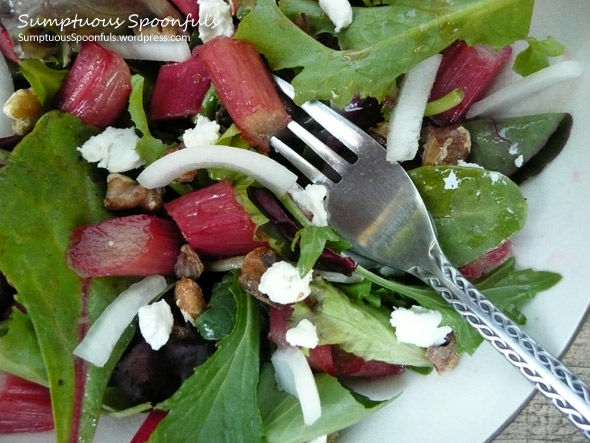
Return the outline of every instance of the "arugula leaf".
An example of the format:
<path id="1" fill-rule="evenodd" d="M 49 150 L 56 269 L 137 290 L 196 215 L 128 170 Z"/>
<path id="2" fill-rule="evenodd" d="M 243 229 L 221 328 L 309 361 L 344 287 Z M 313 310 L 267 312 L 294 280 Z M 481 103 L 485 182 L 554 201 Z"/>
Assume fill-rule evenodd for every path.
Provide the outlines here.
<path id="1" fill-rule="evenodd" d="M 341 251 L 351 247 L 350 243 L 342 240 L 334 230 L 334 229 L 328 226 L 309 226 L 299 230 L 293 239 L 291 249 L 295 250 L 295 246 L 299 241 L 300 255 L 297 264 L 300 276 L 303 277 L 310 272 L 326 246 L 330 247 L 336 250 Z"/>
<path id="2" fill-rule="evenodd" d="M 348 48 L 339 51 L 328 48 L 300 29 L 286 17 L 276 5 L 274 0 L 258 0 L 256 6 L 241 22 L 235 37 L 253 44 L 268 60 L 273 70 L 296 68 L 298 72 L 292 82 L 296 92 L 295 101 L 298 105 L 310 99 L 333 100 L 338 107 L 345 107 L 357 92 L 361 97 L 372 96 L 381 101 L 395 90 L 397 77 L 407 72 L 419 62 L 439 52 L 456 40 L 464 40 L 471 44 L 490 44 L 497 47 L 509 44 L 516 40 L 527 36 L 533 5 L 533 0 L 458 0 L 451 2 L 443 2 L 436 0 L 417 0 L 410 2 L 396 2 L 389 6 L 354 10 L 355 18 L 350 28 L 342 32 L 341 44 Z"/>
<path id="3" fill-rule="evenodd" d="M 269 443 L 300 443 L 312 440 L 318 437 L 332 433 L 358 422 L 380 409 L 391 401 L 374 401 L 353 392 L 342 386 L 337 379 L 327 374 L 316 374 L 315 378 L 319 393 L 322 407 L 322 413 L 320 418 L 310 426 L 304 425 L 300 404 L 296 397 L 277 389 L 272 365 L 268 364 L 262 368 L 258 392 L 258 402 L 264 423 L 265 437 Z"/>
<path id="4" fill-rule="evenodd" d="M 69 71 L 70 70 L 57 70 L 49 68 L 43 61 L 36 59 L 21 59 L 19 62 L 21 72 L 30 84 L 40 102 L 44 106 L 49 105 L 58 92 Z"/>
<path id="5" fill-rule="evenodd" d="M 154 162 L 163 155 L 165 151 L 172 147 L 151 135 L 149 128 L 145 111 L 143 105 L 143 94 L 144 78 L 138 74 L 132 75 L 132 90 L 129 99 L 129 103 L 128 110 L 136 129 L 140 131 L 142 135 L 136 146 L 136 150 L 144 161 L 148 164 Z"/>
<path id="6" fill-rule="evenodd" d="M 409 171 L 409 175 L 418 189 L 435 224 L 442 249 L 453 264 L 458 267 L 462 266 L 492 250 L 521 229 L 525 222 L 527 210 L 526 202 L 520 188 L 508 178 L 497 172 L 492 172 L 479 168 L 448 166 L 426 166 Z"/>
<path id="7" fill-rule="evenodd" d="M 550 36 L 545 40 L 538 40 L 533 37 L 527 38 L 528 48 L 519 53 L 514 61 L 513 70 L 517 73 L 523 76 L 527 76 L 549 66 L 548 57 L 556 57 L 562 55 L 565 50 L 565 46 Z"/>
<path id="8" fill-rule="evenodd" d="M 199 442 L 257 442 L 262 440 L 262 421 L 257 404 L 257 389 L 259 374 L 259 322 L 256 300 L 240 288 L 236 274 L 230 289 L 236 300 L 237 312 L 236 323 L 231 333 L 219 342 L 217 351 L 202 365 L 197 367 L 194 374 L 186 380 L 173 396 L 157 407 L 170 411 L 154 432 L 149 441 L 153 443 L 186 441 Z"/>
<path id="9" fill-rule="evenodd" d="M 221 282 L 215 284 L 212 291 L 211 297 L 205 312 L 197 318 L 195 325 L 202 337 L 208 340 L 219 340 L 227 336 L 232 330 L 234 326 L 236 318 L 236 304 L 235 297 L 231 291 L 231 286 L 233 283 L 233 278 L 231 274 L 226 274 Z"/>
<path id="10" fill-rule="evenodd" d="M 6 372 L 13 374 L 45 386 L 49 386 L 49 381 L 33 325 L 29 316 L 23 313 L 18 308 L 13 308 L 10 319 L 5 321 L 8 329 L 5 335 L 0 338 L 0 370 Z"/>
<path id="11" fill-rule="evenodd" d="M 36 333 L 39 346 L 47 372 L 51 393 L 58 442 L 91 440 L 100 414 L 103 393 L 113 367 L 125 346 L 126 340 L 121 341 L 108 364 L 103 369 L 87 365 L 71 354 L 89 324 L 83 320 L 94 321 L 107 305 L 129 282 L 125 279 L 81 279 L 67 266 L 65 258 L 71 232 L 74 227 L 94 223 L 109 217 L 102 203 L 104 192 L 91 166 L 80 158 L 76 148 L 97 132 L 96 128 L 83 124 L 77 117 L 53 111 L 46 114 L 39 120 L 34 130 L 21 141 L 0 173 L 0 269 L 15 286 L 18 300 L 26 309 Z"/>
<path id="12" fill-rule="evenodd" d="M 295 323 L 304 318 L 310 318 L 317 329 L 321 344 L 337 344 L 346 351 L 367 360 L 377 360 L 394 364 L 431 367 L 431 364 L 425 356 L 425 350 L 416 346 L 398 342 L 393 329 L 389 323 L 389 313 L 351 300 L 342 292 L 321 279 L 314 279 L 311 285 L 312 293 L 320 303 L 312 309 L 307 308 L 301 303 L 297 304 L 292 317 Z"/>

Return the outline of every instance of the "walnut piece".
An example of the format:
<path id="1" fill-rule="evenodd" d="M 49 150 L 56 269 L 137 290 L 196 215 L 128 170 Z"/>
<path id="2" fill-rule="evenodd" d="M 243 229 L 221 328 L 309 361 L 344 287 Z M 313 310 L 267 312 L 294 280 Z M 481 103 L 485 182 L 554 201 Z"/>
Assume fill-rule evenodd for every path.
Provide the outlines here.
<path id="1" fill-rule="evenodd" d="M 140 207 L 149 212 L 155 211 L 161 208 L 163 204 L 163 196 L 164 188 L 148 189 L 142 186 L 132 179 L 124 175 L 117 173 L 110 173 L 107 178 L 107 189 L 104 201 L 104 206 L 110 210 L 122 210 Z"/>
<path id="2" fill-rule="evenodd" d="M 278 257 L 272 249 L 263 246 L 255 249 L 247 254 L 241 269 L 241 274 L 239 278 L 239 282 L 242 288 L 263 302 L 272 306 L 281 306 L 274 303 L 264 294 L 258 290 L 261 278 L 265 271 L 278 261 Z"/>
<path id="3" fill-rule="evenodd" d="M 422 165 L 456 165 L 461 160 L 466 160 L 470 153 L 471 149 L 471 141 L 469 131 L 460 125 L 450 125 L 442 127 L 427 126 L 422 132 L 422 137 L 424 141 L 422 159 Z"/>
<path id="4" fill-rule="evenodd" d="M 188 183 L 192 182 L 195 178 L 197 174 L 196 170 L 192 171 L 188 171 L 181 175 L 177 177 L 176 178 L 175 180 L 180 183 Z M 179 150 L 180 149 L 185 149 L 182 147 L 174 147 L 167 150 L 163 153 L 164 156 L 170 154 Z"/>
<path id="5" fill-rule="evenodd" d="M 12 119 L 12 129 L 19 135 L 23 135 L 29 132 L 43 113 L 43 108 L 37 96 L 31 87 L 26 89 L 20 89 L 14 92 L 5 103 L 3 107 L 3 111 L 5 115 Z"/>
<path id="6" fill-rule="evenodd" d="M 189 278 L 181 278 L 176 284 L 174 292 L 174 298 L 177 305 L 186 321 L 193 323 L 206 309 L 207 305 L 200 287 L 195 281 Z"/>
<path id="7" fill-rule="evenodd" d="M 445 344 L 438 346 L 432 346 L 427 349 L 426 357 L 432 362 L 439 374 L 443 373 L 454 368 L 458 362 L 459 356 L 456 351 L 456 341 L 454 333 L 452 333 L 447 336 L 447 340 Z"/>
<path id="8" fill-rule="evenodd" d="M 179 253 L 174 269 L 175 275 L 179 278 L 187 278 L 198 279 L 204 270 L 204 266 L 198 254 L 192 249 L 190 245 L 186 244 L 181 247 L 180 255 Z"/>

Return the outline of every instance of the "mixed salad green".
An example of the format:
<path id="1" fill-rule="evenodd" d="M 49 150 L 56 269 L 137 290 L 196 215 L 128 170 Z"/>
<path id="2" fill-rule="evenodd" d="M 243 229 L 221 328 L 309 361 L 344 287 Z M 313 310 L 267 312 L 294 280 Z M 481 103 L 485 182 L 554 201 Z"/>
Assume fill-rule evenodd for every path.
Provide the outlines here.
<path id="1" fill-rule="evenodd" d="M 238 260 L 205 255 L 204 272 L 198 279 L 207 307 L 194 322 L 187 322 L 175 312 L 176 341 L 158 351 L 149 349 L 133 321 L 125 330 L 103 368 L 89 363 L 72 354 L 90 327 L 119 294 L 139 280 L 137 275 L 91 277 L 73 269 L 68 258 L 75 229 L 146 211 L 134 207 L 121 212 L 105 209 L 106 172 L 83 159 L 78 148 L 103 130 L 57 107 L 79 46 L 65 42 L 49 45 L 18 44 L 18 36 L 32 30 L 19 27 L 20 14 L 43 17 L 71 15 L 126 18 L 133 13 L 154 17 L 183 16 L 166 1 L 116 2 L 104 0 L 81 4 L 63 1 L 52 5 L 24 1 L 13 4 L 1 21 L 12 40 L 17 59 L 8 63 L 18 90 L 32 88 L 42 112 L 22 135 L 3 139 L 0 154 L 0 271 L 11 287 L 0 294 L 15 299 L 3 321 L 0 342 L 0 369 L 50 388 L 57 441 L 91 441 L 101 414 L 125 415 L 154 409 L 168 411 L 148 441 L 263 441 L 304 442 L 340 431 L 368 416 L 388 402 L 373 401 L 348 389 L 342 381 L 353 372 L 350 368 L 333 375 L 318 370 L 314 377 L 321 402 L 321 417 L 307 426 L 298 398 L 278 388 L 270 358 L 275 349 L 290 345 L 273 336 L 273 316 L 279 307 L 243 282 Z M 270 69 L 292 79 L 298 104 L 313 98 L 328 101 L 354 120 L 353 109 L 376 116 L 366 128 L 379 138 L 394 105 L 401 78 L 417 63 L 448 48 L 457 41 L 500 48 L 528 37 L 533 0 L 394 0 L 353 2 L 354 20 L 338 34 L 327 15 L 314 0 L 259 0 L 254 3 L 234 4 L 235 39 L 251 44 L 267 61 Z M 325 248 L 340 259 L 349 246 L 328 226 L 314 226 L 289 195 L 262 194 L 256 180 L 230 169 L 211 168 L 197 171 L 189 180 L 172 182 L 165 190 L 164 204 L 221 182 L 231 182 L 237 200 L 256 226 L 256 241 L 267 245 L 280 260 L 295 263 L 301 276 L 314 272 L 309 296 L 281 311 L 286 329 L 308 319 L 316 327 L 319 343 L 364 363 L 379 361 L 400 369 L 421 371 L 443 370 L 429 351 L 445 346 L 450 357 L 473 353 L 483 339 L 438 295 L 416 281 L 369 263 L 339 271 L 337 281 L 326 271 Z M 475 285 L 519 325 L 526 321 L 520 309 L 526 301 L 560 281 L 557 273 L 517 268 L 515 258 L 490 259 L 526 222 L 526 202 L 517 184 L 537 172 L 558 153 L 565 142 L 572 117 L 557 113 L 500 120 L 488 118 L 463 122 L 471 137 L 471 155 L 458 164 L 420 165 L 420 158 L 404 164 L 426 203 L 446 254 L 457 267 L 477 266 L 482 256 L 494 262 L 472 276 Z M 132 77 L 124 109 L 110 126 L 135 129 L 138 139 L 135 149 L 144 164 L 151 164 L 182 143 L 182 135 L 197 122 L 197 115 L 161 121 L 150 119 L 150 101 L 162 62 L 126 60 Z M 443 345 L 426 348 L 399 341 L 389 319 L 392 310 L 416 305 L 441 313 L 442 324 L 453 329 Z M 217 142 L 238 149 L 255 149 L 228 114 L 233 115 L 211 85 L 197 114 L 219 124 L 222 134 Z M 556 41 L 529 39 L 529 48 L 518 56 L 515 68 L 525 76 L 538 71 L 563 50 Z M 139 381 L 127 376 L 147 361 L 160 365 L 179 364 L 169 375 L 154 373 L 165 388 L 154 389 L 154 380 Z M 172 272 L 159 298 L 170 300 L 179 277 Z M 191 48 L 203 47 L 196 25 L 191 34 Z M 124 172 L 135 179 L 142 168 Z M 155 214 L 170 219 L 160 205 Z M 514 145 L 519 145 L 519 161 L 515 164 Z M 206 355 L 195 364 L 195 352 Z M 304 347 L 306 358 L 315 355 Z"/>

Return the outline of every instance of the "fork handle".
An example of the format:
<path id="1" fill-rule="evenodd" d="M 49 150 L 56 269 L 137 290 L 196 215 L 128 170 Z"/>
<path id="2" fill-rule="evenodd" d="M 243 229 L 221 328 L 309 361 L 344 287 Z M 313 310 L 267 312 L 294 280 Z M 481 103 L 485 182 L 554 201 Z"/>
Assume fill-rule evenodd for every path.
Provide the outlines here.
<path id="1" fill-rule="evenodd" d="M 437 247 L 433 246 L 430 252 L 432 266 L 416 267 L 412 272 L 436 291 L 497 350 L 528 379 L 534 383 L 535 387 L 549 399 L 571 422 L 590 439 L 590 390 L 585 383 L 520 328 L 488 300 L 454 267 Z"/>

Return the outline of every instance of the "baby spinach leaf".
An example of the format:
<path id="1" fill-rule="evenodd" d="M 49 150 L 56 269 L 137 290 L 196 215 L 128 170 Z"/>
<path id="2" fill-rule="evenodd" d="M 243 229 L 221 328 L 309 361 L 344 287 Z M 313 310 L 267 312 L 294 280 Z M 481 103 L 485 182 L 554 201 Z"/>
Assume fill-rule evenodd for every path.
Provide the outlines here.
<path id="1" fill-rule="evenodd" d="M 538 115 L 515 117 L 496 120 L 486 119 L 467 122 L 463 125 L 470 133 L 472 144 L 469 161 L 476 163 L 489 170 L 497 171 L 512 178 L 517 183 L 540 172 L 544 166 L 557 156 L 565 144 L 571 125 L 571 115 L 562 113 L 549 113 Z"/>
<path id="2" fill-rule="evenodd" d="M 258 0 L 255 8 L 240 23 L 236 38 L 252 43 L 259 52 L 263 53 L 274 70 L 293 68 L 299 70 L 292 82 L 296 92 L 295 102 L 299 104 L 310 99 L 333 100 L 337 106 L 342 107 L 349 103 L 357 92 L 361 97 L 372 96 L 380 101 L 395 90 L 397 77 L 407 72 L 419 62 L 439 52 L 456 40 L 464 40 L 471 44 L 479 43 L 503 46 L 527 36 L 533 4 L 533 0 L 458 0 L 451 2 L 443 2 L 436 0 L 419 0 L 375 8 L 368 8 L 364 11 L 355 10 L 355 19 L 351 27 L 343 31 L 340 40 L 344 50 L 333 50 L 323 45 L 300 29 L 286 17 L 276 5 L 274 0 Z"/>
<path id="3" fill-rule="evenodd" d="M 300 404 L 296 397 L 277 389 L 272 365 L 268 364 L 262 368 L 258 392 L 258 401 L 264 423 L 265 439 L 270 443 L 300 443 L 310 441 L 318 437 L 332 433 L 358 422 L 380 409 L 391 401 L 374 401 L 353 392 L 342 386 L 337 379 L 327 374 L 316 374 L 315 378 L 321 400 L 322 412 L 321 416 L 316 422 L 309 426 L 304 425 Z"/>
<path id="4" fill-rule="evenodd" d="M 487 171 L 481 168 L 476 168 L 449 166 L 426 166 L 409 171 L 410 177 L 418 189 L 434 221 L 438 234 L 438 238 L 443 250 L 451 262 L 458 267 L 462 266 L 492 250 L 521 229 L 525 222 L 527 210 L 525 199 L 517 185 L 498 172 Z"/>
<path id="5" fill-rule="evenodd" d="M 140 131 L 142 135 L 136 146 L 136 150 L 144 161 L 149 164 L 161 157 L 165 151 L 171 147 L 155 137 L 151 135 L 148 124 L 146 115 L 143 104 L 143 96 L 144 78 L 138 74 L 132 75 L 132 91 L 129 98 L 129 103 L 128 110 L 135 125 L 136 129 Z"/>
<path id="6" fill-rule="evenodd" d="M 242 290 L 235 276 L 230 289 L 236 300 L 237 314 L 235 325 L 231 333 L 219 342 L 217 351 L 203 364 L 197 367 L 194 374 L 186 380 L 174 395 L 158 407 L 169 410 L 168 414 L 156 429 L 149 441 L 153 443 L 186 441 L 207 443 L 212 442 L 259 442 L 262 438 L 262 421 L 257 404 L 257 389 L 259 374 L 259 330 L 257 305 L 253 297 Z"/>
<path id="7" fill-rule="evenodd" d="M 309 318 L 316 327 L 320 338 L 320 344 L 338 344 L 341 348 L 366 360 L 377 360 L 393 364 L 420 366 L 432 366 L 425 355 L 425 350 L 416 346 L 398 342 L 393 329 L 389 323 L 389 313 L 352 300 L 341 291 L 320 279 L 315 279 L 312 284 L 312 293 L 320 302 L 312 310 L 296 309 L 292 317 L 295 324 L 299 320 L 298 316 Z M 301 304 L 297 308 L 304 308 Z"/>
<path id="8" fill-rule="evenodd" d="M 125 340 L 120 344 L 106 368 L 93 367 L 74 357 L 72 353 L 88 326 L 87 322 L 95 319 L 115 295 L 129 283 L 121 279 L 104 279 L 82 280 L 66 265 L 66 253 L 72 229 L 81 225 L 93 223 L 109 217 L 103 206 L 103 190 L 91 167 L 81 158 L 75 149 L 98 131 L 68 114 L 50 112 L 40 119 L 32 133 L 26 136 L 13 151 L 7 164 L 0 172 L 0 269 L 15 286 L 18 300 L 26 309 L 34 328 L 47 373 L 55 418 L 57 442 L 91 440 L 100 414 L 103 393 L 113 366 L 122 351 Z"/>
<path id="9" fill-rule="evenodd" d="M 236 306 L 235 297 L 231 291 L 231 286 L 233 283 L 233 278 L 230 274 L 226 274 L 221 282 L 214 285 L 209 303 L 205 312 L 197 318 L 195 325 L 202 337 L 208 340 L 219 340 L 227 336 L 233 329 L 236 318 Z"/>
<path id="10" fill-rule="evenodd" d="M 527 38 L 528 48 L 519 53 L 516 58 L 514 63 L 513 70 L 517 73 L 523 76 L 527 76 L 549 66 L 548 57 L 556 57 L 564 54 L 565 46 L 558 42 L 553 37 L 549 36 L 546 40 L 538 40 L 533 37 Z"/>
<path id="11" fill-rule="evenodd" d="M 33 325 L 28 315 L 23 313 L 18 308 L 13 308 L 11 318 L 5 321 L 8 330 L 0 339 L 0 370 L 6 372 L 13 374 L 45 386 L 49 386 L 47 374 Z"/>

